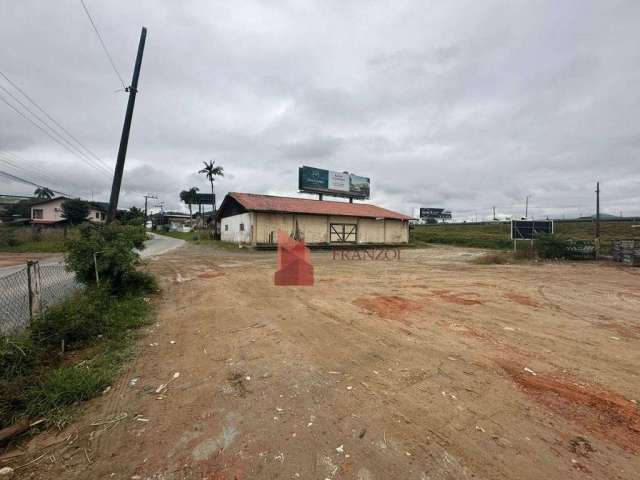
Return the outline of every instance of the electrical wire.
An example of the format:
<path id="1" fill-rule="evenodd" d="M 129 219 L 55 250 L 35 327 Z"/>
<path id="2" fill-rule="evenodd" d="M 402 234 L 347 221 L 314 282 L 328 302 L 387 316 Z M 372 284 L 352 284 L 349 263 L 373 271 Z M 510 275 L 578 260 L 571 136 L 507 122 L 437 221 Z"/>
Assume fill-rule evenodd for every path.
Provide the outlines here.
<path id="1" fill-rule="evenodd" d="M 88 9 L 85 4 L 84 0 L 80 0 L 81 4 L 99 40 L 108 59 L 114 71 L 118 77 L 123 88 L 126 89 L 126 87 L 122 77 L 119 72 L 112 57 L 109 52 L 103 39 Z"/>
<path id="2" fill-rule="evenodd" d="M 112 175 L 111 174 L 108 169 L 105 168 L 86 160 L 85 157 L 78 155 L 75 151 L 71 149 L 30 118 L 12 104 L 4 97 L 0 94 L 0 100 L 6 104 L 17 113 L 35 126 L 49 137 L 58 144 L 64 148 L 82 161 L 86 164 L 92 167 L 100 170 L 100 171 L 108 176 Z"/>
<path id="3" fill-rule="evenodd" d="M 0 175 L 11 180 L 40 188 L 45 186 L 19 176 L 10 173 L 2 170 L 0 170 Z M 70 195 L 66 193 L 56 190 L 49 188 L 52 192 L 60 194 L 64 196 L 70 197 Z"/>
<path id="4" fill-rule="evenodd" d="M 61 130 L 77 143 L 80 147 L 90 155 L 105 168 L 109 168 L 107 164 L 97 155 L 89 149 L 72 134 L 55 119 L 42 107 L 34 100 L 20 87 L 13 82 L 4 72 L 0 71 L 0 75 L 12 86 L 24 96 L 28 100 Z"/>

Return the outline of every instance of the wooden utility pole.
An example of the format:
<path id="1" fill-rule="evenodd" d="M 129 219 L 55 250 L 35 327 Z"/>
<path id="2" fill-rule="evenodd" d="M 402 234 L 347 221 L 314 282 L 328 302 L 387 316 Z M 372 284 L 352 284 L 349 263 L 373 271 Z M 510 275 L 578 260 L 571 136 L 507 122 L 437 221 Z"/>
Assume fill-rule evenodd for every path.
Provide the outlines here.
<path id="1" fill-rule="evenodd" d="M 525 219 L 528 219 L 528 206 L 529 196 L 526 196 L 525 207 Z"/>
<path id="2" fill-rule="evenodd" d="M 142 27 L 131 85 L 125 90 L 129 92 L 129 97 L 125 117 L 118 153 L 112 187 L 108 212 L 106 222 L 109 223 L 115 219 L 118 203 L 129 137 L 139 77 L 147 32 L 146 28 Z"/>

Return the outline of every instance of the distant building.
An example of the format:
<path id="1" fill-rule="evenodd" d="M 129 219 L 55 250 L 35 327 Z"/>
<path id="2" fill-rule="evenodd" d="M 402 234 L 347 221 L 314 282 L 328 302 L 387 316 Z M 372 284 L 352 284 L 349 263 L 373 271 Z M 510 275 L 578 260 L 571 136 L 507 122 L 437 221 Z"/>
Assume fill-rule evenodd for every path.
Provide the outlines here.
<path id="1" fill-rule="evenodd" d="M 55 225 L 67 220 L 62 217 L 62 203 L 68 198 L 64 197 L 56 197 L 51 199 L 36 201 L 31 204 L 31 223 L 38 225 Z M 89 213 L 86 219 L 92 223 L 103 224 L 106 220 L 106 204 L 98 202 L 88 202 L 90 206 Z"/>
<path id="2" fill-rule="evenodd" d="M 170 231 L 178 231 L 187 232 L 191 230 L 190 225 L 192 223 L 192 219 L 188 213 L 176 212 L 159 212 L 149 216 L 151 217 L 153 226 L 159 226 L 165 228 Z"/>
<path id="3" fill-rule="evenodd" d="M 276 244 L 278 231 L 283 231 L 289 235 L 303 239 L 309 245 L 334 244 L 401 244 L 409 242 L 409 222 L 412 217 L 369 204 L 317 200 L 242 193 L 228 193 L 216 214 L 216 221 L 219 225 L 221 240 L 252 245 Z"/>
<path id="4" fill-rule="evenodd" d="M 5 195 L 0 195 L 0 217 L 4 217 L 5 213 L 9 208 L 14 206 L 22 202 L 28 202 L 34 199 L 33 197 L 27 196 Z M 9 222 L 12 220 L 21 220 L 23 219 L 4 218 L 4 222 Z"/>

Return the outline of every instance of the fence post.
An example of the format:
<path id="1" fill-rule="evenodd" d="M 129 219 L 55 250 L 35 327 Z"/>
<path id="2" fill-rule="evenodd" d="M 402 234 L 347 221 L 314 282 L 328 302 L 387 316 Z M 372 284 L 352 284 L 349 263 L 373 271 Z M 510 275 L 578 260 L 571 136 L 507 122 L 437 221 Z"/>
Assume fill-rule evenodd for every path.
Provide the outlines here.
<path id="1" fill-rule="evenodd" d="M 99 276 L 97 262 L 97 254 L 102 252 L 94 252 L 93 255 L 94 262 L 94 266 L 96 281 L 96 286 L 99 286 Z"/>
<path id="2" fill-rule="evenodd" d="M 33 319 L 33 296 L 32 277 L 31 268 L 34 262 L 30 261 L 27 261 L 27 283 L 28 293 L 29 315 L 29 320 L 32 321 Z"/>

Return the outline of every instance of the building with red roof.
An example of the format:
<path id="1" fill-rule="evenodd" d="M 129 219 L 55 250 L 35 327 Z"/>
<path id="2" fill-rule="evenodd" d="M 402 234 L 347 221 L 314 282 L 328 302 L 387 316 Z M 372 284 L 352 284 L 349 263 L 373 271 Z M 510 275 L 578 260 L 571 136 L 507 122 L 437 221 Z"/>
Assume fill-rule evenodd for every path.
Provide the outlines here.
<path id="1" fill-rule="evenodd" d="M 403 244 L 409 241 L 409 221 L 412 217 L 370 204 L 342 202 L 231 192 L 224 199 L 216 215 L 216 222 L 220 227 L 221 240 L 257 246 L 276 243 L 278 231 L 282 231 L 311 245 L 332 244 Z"/>

